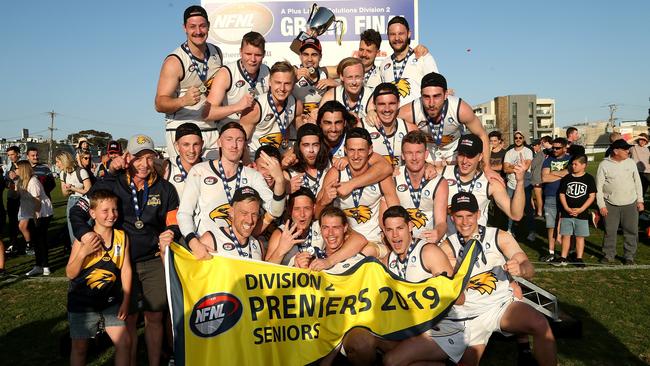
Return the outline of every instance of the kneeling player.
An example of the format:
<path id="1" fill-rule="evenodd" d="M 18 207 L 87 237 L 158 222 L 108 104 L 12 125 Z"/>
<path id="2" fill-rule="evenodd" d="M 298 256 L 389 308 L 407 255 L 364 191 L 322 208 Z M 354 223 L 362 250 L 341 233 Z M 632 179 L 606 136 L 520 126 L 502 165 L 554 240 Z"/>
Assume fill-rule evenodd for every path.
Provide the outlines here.
<path id="1" fill-rule="evenodd" d="M 505 335 L 516 334 L 533 335 L 535 357 L 539 365 L 556 365 L 556 349 L 554 337 L 547 321 L 544 316 L 530 306 L 515 299 L 509 280 L 511 275 L 529 279 L 533 276 L 534 270 L 526 255 L 515 240 L 509 233 L 495 228 L 478 225 L 480 210 L 476 199 L 473 194 L 466 192 L 459 192 L 452 197 L 450 210 L 457 232 L 449 237 L 441 246 L 453 262 L 464 255 L 464 247 L 466 242 L 473 238 L 480 242 L 483 252 L 472 269 L 471 278 L 465 293 L 465 303 L 458 307 L 458 313 L 468 320 L 466 324 L 470 338 L 469 345 L 462 359 L 462 365 L 478 365 L 492 332 L 497 331 Z"/>
<path id="2" fill-rule="evenodd" d="M 342 343 L 348 358 L 354 364 L 374 364 L 377 350 L 384 353 L 383 364 L 408 365 L 416 363 L 437 364 L 444 365 L 448 358 L 457 363 L 463 354 L 467 343 L 463 321 L 454 321 L 449 318 L 456 318 L 455 305 L 447 316 L 426 332 L 399 342 L 384 340 L 373 335 L 365 329 L 352 329 Z M 383 213 L 384 234 L 391 248 L 391 252 L 384 261 L 389 271 L 404 280 L 412 282 L 419 282 L 438 275 L 452 275 L 453 269 L 445 254 L 440 248 L 421 239 L 413 238 L 412 232 L 413 224 L 406 209 L 400 206 L 392 206 Z"/>

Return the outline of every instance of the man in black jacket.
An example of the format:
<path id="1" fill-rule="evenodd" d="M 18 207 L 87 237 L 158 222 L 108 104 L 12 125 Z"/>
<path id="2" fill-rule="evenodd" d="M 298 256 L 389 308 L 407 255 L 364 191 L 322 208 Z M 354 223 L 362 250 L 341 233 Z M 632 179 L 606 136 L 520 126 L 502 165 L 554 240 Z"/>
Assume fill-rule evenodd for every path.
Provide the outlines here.
<path id="1" fill-rule="evenodd" d="M 144 311 L 145 323 L 145 335 L 150 365 L 159 365 L 160 361 L 163 337 L 163 313 L 167 306 L 163 263 L 160 258 L 160 253 L 158 243 L 160 234 L 172 235 L 177 239 L 181 238 L 175 217 L 180 202 L 176 191 L 172 185 L 157 175 L 154 169 L 154 160 L 157 156 L 152 139 L 144 135 L 136 135 L 129 140 L 126 153 L 112 160 L 111 169 L 116 174 L 107 174 L 91 188 L 87 195 L 98 189 L 107 189 L 115 193 L 120 199 L 118 207 L 119 215 L 115 227 L 125 230 L 128 236 L 133 272 L 133 280 L 131 306 L 127 324 L 132 344 L 131 350 L 132 364 L 136 364 L 137 341 L 136 324 L 139 311 Z M 85 246 L 103 239 L 89 227 L 88 201 L 84 196 L 70 212 L 70 217 L 75 237 Z M 103 243 L 106 248 L 111 243 Z"/>

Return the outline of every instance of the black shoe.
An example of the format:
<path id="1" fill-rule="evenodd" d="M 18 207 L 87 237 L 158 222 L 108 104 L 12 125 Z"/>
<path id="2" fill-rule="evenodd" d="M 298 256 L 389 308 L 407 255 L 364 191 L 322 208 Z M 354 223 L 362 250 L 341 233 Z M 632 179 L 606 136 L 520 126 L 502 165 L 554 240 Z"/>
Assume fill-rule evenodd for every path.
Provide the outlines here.
<path id="1" fill-rule="evenodd" d="M 625 259 L 624 264 L 625 265 L 634 265 L 636 264 L 634 260 L 635 259 Z"/>
<path id="2" fill-rule="evenodd" d="M 584 268 L 585 266 L 585 264 L 582 258 L 577 258 L 573 261 L 573 265 L 576 267 L 580 268 Z"/>
<path id="3" fill-rule="evenodd" d="M 517 365 L 520 366 L 538 366 L 538 365 L 535 359 L 530 350 L 526 350 L 524 351 L 520 351 L 518 352 Z"/>
<path id="4" fill-rule="evenodd" d="M 546 255 L 540 256 L 539 260 L 542 262 L 546 262 L 548 263 L 552 262 L 555 258 L 555 255 L 553 254 L 550 254 Z"/>
<path id="5" fill-rule="evenodd" d="M 567 265 L 567 259 L 559 256 L 559 257 L 554 258 L 550 263 L 556 267 L 565 266 Z"/>

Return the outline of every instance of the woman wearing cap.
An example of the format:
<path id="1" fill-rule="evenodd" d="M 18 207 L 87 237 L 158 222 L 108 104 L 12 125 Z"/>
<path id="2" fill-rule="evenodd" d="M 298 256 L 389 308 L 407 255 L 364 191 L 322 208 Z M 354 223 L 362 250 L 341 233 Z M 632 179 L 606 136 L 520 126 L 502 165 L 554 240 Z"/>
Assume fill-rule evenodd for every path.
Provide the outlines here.
<path id="1" fill-rule="evenodd" d="M 632 146 L 630 149 L 630 156 L 635 162 L 637 166 L 641 180 L 642 186 L 642 194 L 644 195 L 647 190 L 650 180 L 650 151 L 648 148 L 648 134 L 642 132 L 637 138 L 637 144 Z"/>

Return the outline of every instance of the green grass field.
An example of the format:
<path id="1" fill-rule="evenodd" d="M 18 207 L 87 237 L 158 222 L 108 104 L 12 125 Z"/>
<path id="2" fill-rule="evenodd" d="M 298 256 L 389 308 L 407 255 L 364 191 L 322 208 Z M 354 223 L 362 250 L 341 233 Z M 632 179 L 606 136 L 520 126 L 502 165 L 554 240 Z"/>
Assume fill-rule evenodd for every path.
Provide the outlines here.
<path id="1" fill-rule="evenodd" d="M 555 270 L 539 272 L 532 281 L 558 296 L 560 303 L 560 308 L 574 318 L 582 322 L 583 335 L 580 339 L 557 339 L 560 365 L 650 365 L 650 341 L 648 337 L 650 306 L 650 269 L 628 269 L 622 265 L 614 270 L 562 271 Z M 67 258 L 63 252 L 62 239 L 68 234 L 65 225 L 65 200 L 58 189 L 53 192 L 55 216 L 50 228 L 50 263 L 53 273 L 49 278 L 29 279 L 21 276 L 33 266 L 33 257 L 10 258 L 5 266 L 11 275 L 0 280 L 0 365 L 64 365 L 70 361 L 59 353 L 60 339 L 66 339 L 67 331 L 66 300 L 67 281 L 64 274 Z M 509 340 L 496 340 L 490 344 L 481 365 L 516 365 L 516 344 Z M 522 246 L 532 261 L 537 262 L 539 255 L 545 252 L 547 246 L 543 221 L 535 220 L 537 239 L 534 243 L 522 242 Z M 596 267 L 601 254 L 602 231 L 591 228 L 592 232 L 586 243 L 585 260 L 590 267 Z M 650 242 L 642 236 L 637 255 L 637 265 L 650 265 Z M 89 357 L 89 365 L 113 364 L 110 350 Z M 544 264 L 536 264 L 537 269 L 549 269 L 554 267 Z M 595 176 L 596 163 L 591 163 L 589 171 Z M 141 362 L 145 361 L 142 341 L 140 347 Z M 619 240 L 619 255 L 622 250 L 622 236 Z M 5 244 L 9 240 L 3 236 Z"/>

